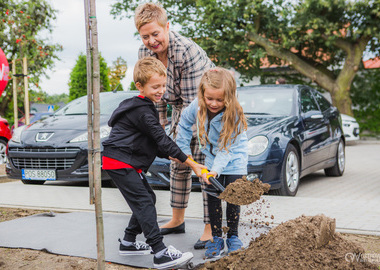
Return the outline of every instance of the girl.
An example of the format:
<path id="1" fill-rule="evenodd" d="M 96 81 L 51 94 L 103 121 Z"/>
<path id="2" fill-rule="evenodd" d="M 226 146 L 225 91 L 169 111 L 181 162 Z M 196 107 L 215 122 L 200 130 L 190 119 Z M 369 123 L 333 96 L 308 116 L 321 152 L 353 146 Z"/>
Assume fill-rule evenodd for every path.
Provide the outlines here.
<path id="1" fill-rule="evenodd" d="M 221 68 L 215 68 L 205 72 L 199 85 L 198 96 L 182 113 L 178 131 L 177 144 L 185 154 L 191 156 L 190 144 L 192 133 L 192 126 L 196 123 L 198 142 L 202 152 L 206 155 L 205 164 L 210 172 L 209 174 L 216 178 L 224 187 L 247 174 L 247 164 L 248 160 L 247 147 L 247 138 L 246 133 L 247 125 L 243 110 L 238 101 L 236 95 L 236 83 L 232 75 L 228 70 Z M 224 241 L 222 237 L 222 215 L 221 200 L 209 195 L 208 196 L 208 205 L 213 238 L 206 243 L 206 258 L 215 258 L 224 253 Z M 240 210 L 239 206 L 227 203 L 227 224 L 230 229 L 227 234 L 227 241 L 228 253 L 240 249 L 242 244 L 238 237 L 238 227 Z M 210 184 L 204 173 L 201 178 L 209 185 Z"/>

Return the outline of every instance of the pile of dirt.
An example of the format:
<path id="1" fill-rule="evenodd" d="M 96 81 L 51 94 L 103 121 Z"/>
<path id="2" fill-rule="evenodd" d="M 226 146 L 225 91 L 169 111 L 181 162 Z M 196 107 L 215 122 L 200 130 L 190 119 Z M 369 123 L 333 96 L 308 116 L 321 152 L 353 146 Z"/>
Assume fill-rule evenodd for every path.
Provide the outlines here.
<path id="1" fill-rule="evenodd" d="M 268 235 L 263 235 L 251 242 L 247 248 L 233 253 L 215 262 L 206 262 L 202 269 L 378 269 L 376 265 L 364 260 L 357 259 L 365 252 L 361 247 L 353 242 L 344 239 L 340 234 L 335 232 L 335 220 L 322 215 L 315 216 L 302 216 L 293 220 L 283 223 L 269 231 Z"/>
<path id="2" fill-rule="evenodd" d="M 237 205 L 247 205 L 252 203 L 260 199 L 261 195 L 268 192 L 270 188 L 270 184 L 264 184 L 258 179 L 254 179 L 253 182 L 249 181 L 244 177 L 242 179 L 238 179 L 234 182 L 228 185 L 224 191 L 220 194 L 218 198 L 224 200 L 229 203 Z"/>

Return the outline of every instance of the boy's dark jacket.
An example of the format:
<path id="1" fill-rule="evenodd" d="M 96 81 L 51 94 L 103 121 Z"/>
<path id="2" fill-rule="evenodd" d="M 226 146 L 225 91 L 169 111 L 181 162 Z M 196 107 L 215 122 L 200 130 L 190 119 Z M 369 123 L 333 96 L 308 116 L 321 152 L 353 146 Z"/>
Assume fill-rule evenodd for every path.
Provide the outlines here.
<path id="1" fill-rule="evenodd" d="M 159 117 L 158 112 L 153 103 L 149 98 L 135 97 L 122 101 L 117 109 L 113 113 L 107 124 L 112 128 L 109 138 L 103 142 L 104 149 L 102 155 L 128 164 L 137 169 L 141 169 L 145 171 L 150 167 L 156 156 L 167 158 L 170 156 L 178 159 L 182 162 L 186 161 L 187 157 L 174 142 L 170 137 L 168 137 L 159 122 Z"/>

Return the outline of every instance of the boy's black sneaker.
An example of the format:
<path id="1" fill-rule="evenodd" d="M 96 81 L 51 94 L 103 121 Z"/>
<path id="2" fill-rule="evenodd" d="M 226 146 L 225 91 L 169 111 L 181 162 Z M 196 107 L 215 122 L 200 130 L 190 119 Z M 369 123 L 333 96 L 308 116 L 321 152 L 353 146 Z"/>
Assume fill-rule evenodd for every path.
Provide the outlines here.
<path id="1" fill-rule="evenodd" d="M 193 257 L 193 253 L 189 252 L 182 253 L 182 252 L 176 249 L 172 246 L 169 246 L 162 256 L 161 255 L 158 259 L 155 255 L 154 258 L 154 267 L 158 269 L 166 269 L 170 268 L 175 269 L 179 267 L 188 263 Z"/>
<path id="2" fill-rule="evenodd" d="M 132 245 L 128 246 L 126 246 L 122 244 L 120 239 L 119 238 L 120 245 L 119 250 L 119 254 L 123 256 L 128 255 L 144 255 L 151 254 L 151 247 L 147 244 L 143 242 L 137 241 L 132 243 Z"/>

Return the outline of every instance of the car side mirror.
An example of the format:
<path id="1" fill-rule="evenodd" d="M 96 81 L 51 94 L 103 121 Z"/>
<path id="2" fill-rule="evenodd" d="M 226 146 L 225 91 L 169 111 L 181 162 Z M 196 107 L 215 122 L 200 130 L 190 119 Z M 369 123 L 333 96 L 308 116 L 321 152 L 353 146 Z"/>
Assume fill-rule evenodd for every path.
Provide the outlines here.
<path id="1" fill-rule="evenodd" d="M 320 111 L 309 111 L 305 113 L 304 112 L 303 117 L 304 121 L 308 122 L 312 122 L 318 120 L 322 120 L 323 118 L 323 116 Z"/>

